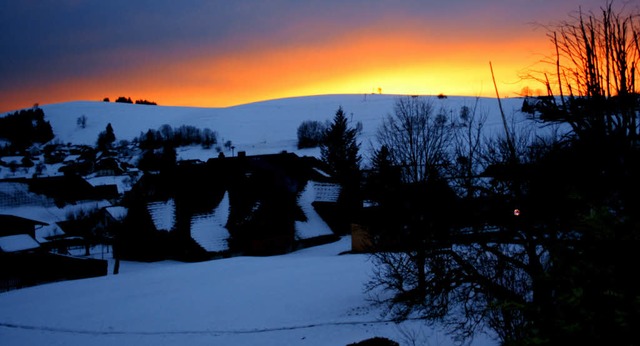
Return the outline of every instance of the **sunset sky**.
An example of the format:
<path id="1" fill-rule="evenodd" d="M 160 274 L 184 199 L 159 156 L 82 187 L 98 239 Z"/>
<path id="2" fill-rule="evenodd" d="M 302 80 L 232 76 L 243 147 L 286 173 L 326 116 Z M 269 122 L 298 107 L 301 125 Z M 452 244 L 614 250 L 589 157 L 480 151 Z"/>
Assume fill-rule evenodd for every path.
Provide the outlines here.
<path id="1" fill-rule="evenodd" d="M 501 96 L 517 96 L 526 85 L 533 90 L 541 88 L 540 84 L 519 77 L 529 70 L 540 68 L 540 61 L 552 52 L 544 25 L 565 20 L 580 7 L 584 10 L 597 10 L 605 4 L 604 0 L 472 0 L 422 1 L 329 0 L 317 1 L 280 0 L 247 1 L 205 0 L 22 0 L 0 0 L 0 113 L 35 105 L 80 100 L 101 100 L 107 96 L 113 101 L 119 96 L 150 100 L 162 105 L 191 106 L 227 106 L 282 97 L 342 93 L 426 94 L 436 95 L 495 96 L 488 62 L 492 62 Z M 617 1 L 635 7 L 638 1 Z"/>

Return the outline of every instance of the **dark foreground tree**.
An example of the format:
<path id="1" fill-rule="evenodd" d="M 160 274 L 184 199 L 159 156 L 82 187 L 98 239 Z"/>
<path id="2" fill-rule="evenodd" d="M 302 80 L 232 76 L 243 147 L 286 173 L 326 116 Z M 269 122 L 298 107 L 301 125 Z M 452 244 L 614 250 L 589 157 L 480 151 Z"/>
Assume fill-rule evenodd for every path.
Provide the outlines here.
<path id="1" fill-rule="evenodd" d="M 542 75 L 533 75 L 545 83 L 549 96 L 538 100 L 534 108 L 539 110 L 541 119 L 547 121 L 558 121 L 571 125 L 574 135 L 585 140 L 616 139 L 630 144 L 638 138 L 639 131 L 637 117 L 638 94 L 635 82 L 640 75 L 637 67 L 640 62 L 640 13 L 632 12 L 616 11 L 613 1 L 607 1 L 605 6 L 594 12 L 584 12 L 580 9 L 574 19 L 551 28 L 548 35 L 555 49 L 555 54 L 547 61 L 555 69 Z"/>
<path id="2" fill-rule="evenodd" d="M 572 136 L 565 144 L 564 149 L 550 155 L 549 161 L 558 168 L 552 178 L 556 187 L 572 197 L 564 199 L 573 207 L 572 221 L 563 228 L 564 233 L 573 232 L 577 240 L 552 252 L 557 279 L 554 306 L 561 328 L 558 332 L 568 338 L 576 336 L 592 343 L 637 344 L 636 326 L 640 325 L 640 289 L 629 279 L 638 275 L 640 271 L 629 264 L 636 261 L 634 253 L 640 242 L 640 204 L 638 200 L 640 189 L 637 177 L 640 171 L 640 151 L 638 146 L 640 101 L 635 81 L 640 77 L 637 68 L 640 61 L 640 12 L 621 3 L 617 9 L 613 1 L 608 1 L 599 10 L 587 13 L 580 11 L 573 20 L 554 27 L 549 36 L 555 48 L 555 84 L 546 82 L 549 95 L 538 107 L 538 116 L 543 120 L 568 124 L 572 130 Z M 554 202 L 555 209 L 566 210 L 566 206 Z"/>
<path id="3" fill-rule="evenodd" d="M 479 177 L 490 182 L 481 192 L 472 194 L 459 213 L 449 213 L 440 225 L 442 237 L 412 238 L 417 232 L 410 232 L 401 251 L 384 251 L 374 255 L 378 265 L 369 287 L 382 292 L 378 300 L 397 319 L 416 317 L 444 324 L 457 339 L 467 340 L 482 330 L 490 330 L 505 345 L 608 344 L 638 345 L 637 328 L 640 324 L 640 289 L 632 281 L 640 272 L 635 265 L 640 238 L 640 181 L 640 150 L 637 145 L 637 118 L 640 111 L 635 85 L 638 51 L 638 15 L 616 13 L 609 2 L 597 15 L 579 12 L 573 21 L 563 23 L 550 35 L 558 47 L 558 75 L 560 95 L 554 95 L 549 83 L 550 97 L 540 99 L 534 109 L 541 120 L 567 123 L 572 131 L 561 140 L 536 142 L 520 146 L 523 151 L 505 149 L 502 140 L 487 141 L 492 146 L 483 154 L 493 162 Z M 418 205 L 403 216 L 406 229 L 429 229 L 434 219 L 424 212 L 435 205 Z M 517 160 L 512 160 L 513 152 L 520 153 Z"/>

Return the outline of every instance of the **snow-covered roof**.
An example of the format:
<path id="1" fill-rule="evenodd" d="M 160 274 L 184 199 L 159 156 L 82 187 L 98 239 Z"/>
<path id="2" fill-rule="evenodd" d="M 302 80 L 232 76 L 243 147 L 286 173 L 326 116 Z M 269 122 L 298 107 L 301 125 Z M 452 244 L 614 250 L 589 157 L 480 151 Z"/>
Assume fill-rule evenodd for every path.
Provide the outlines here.
<path id="1" fill-rule="evenodd" d="M 120 206 L 111 206 L 113 207 L 109 207 L 105 208 L 106 212 L 112 217 L 116 220 L 122 221 L 128 214 L 128 210 L 126 207 Z"/>
<path id="2" fill-rule="evenodd" d="M 29 235 L 25 234 L 19 234 L 15 235 L 0 237 L 0 251 L 8 253 L 30 250 L 35 249 L 40 247 L 39 243 Z"/>
<path id="3" fill-rule="evenodd" d="M 315 196 L 314 201 L 319 202 L 337 202 L 341 190 L 341 186 L 339 184 L 333 183 L 313 182 L 313 186 L 315 191 Z"/>
<path id="4" fill-rule="evenodd" d="M 322 170 L 316 167 L 312 168 L 318 173 L 323 176 L 328 178 L 332 177 L 329 174 Z"/>
<path id="5" fill-rule="evenodd" d="M 222 200 L 216 209 L 211 213 L 195 216 L 191 219 L 191 236 L 201 247 L 210 252 L 217 252 L 229 250 L 228 243 L 229 233 L 225 226 L 227 222 L 229 214 L 229 197 L 227 191 Z"/>
<path id="6" fill-rule="evenodd" d="M 9 164 L 13 162 L 20 163 L 24 157 L 22 156 L 2 156 L 1 158 L 0 156 L 0 161 L 1 161 L 6 164 Z"/>
<path id="7" fill-rule="evenodd" d="M 116 186 L 119 194 L 123 194 L 131 189 L 137 179 L 128 175 L 116 175 L 98 176 L 94 176 L 86 177 L 85 180 L 90 184 L 95 187 L 97 186 L 114 185 Z"/>
<path id="8" fill-rule="evenodd" d="M 36 228 L 35 233 L 36 240 L 40 243 L 49 242 L 51 237 L 60 236 L 65 234 L 63 230 L 56 224 L 52 223 L 41 227 Z"/>
<path id="9" fill-rule="evenodd" d="M 147 209 L 151 216 L 153 223 L 157 230 L 161 230 L 170 231 L 174 229 L 175 223 L 175 203 L 173 199 L 169 199 L 168 201 L 164 201 L 152 202 L 147 205 Z"/>
<path id="10" fill-rule="evenodd" d="M 63 159 L 63 162 L 73 162 L 77 161 L 80 157 L 82 155 L 76 154 L 72 154 L 70 155 L 69 155 Z"/>
<path id="11" fill-rule="evenodd" d="M 318 191 L 317 186 L 319 183 L 313 181 L 309 181 L 298 197 L 298 204 L 304 213 L 307 219 L 305 222 L 295 222 L 296 235 L 298 239 L 307 239 L 325 235 L 329 235 L 333 234 L 332 230 L 315 210 L 312 205 L 313 202 L 317 200 L 317 193 Z"/>

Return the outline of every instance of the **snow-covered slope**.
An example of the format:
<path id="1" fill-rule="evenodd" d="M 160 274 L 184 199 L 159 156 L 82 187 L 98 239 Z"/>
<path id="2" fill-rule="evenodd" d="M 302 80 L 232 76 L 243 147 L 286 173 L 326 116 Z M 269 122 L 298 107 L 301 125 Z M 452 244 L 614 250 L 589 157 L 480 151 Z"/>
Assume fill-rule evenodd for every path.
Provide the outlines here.
<path id="1" fill-rule="evenodd" d="M 316 156 L 320 152 L 316 149 L 297 150 L 297 127 L 305 120 L 330 121 L 341 106 L 347 114 L 352 115 L 352 122 L 363 122 L 363 131 L 360 137 L 363 150 L 369 150 L 371 141 L 384 117 L 393 112 L 393 104 L 399 96 L 370 94 L 366 95 L 327 95 L 280 99 L 224 108 L 206 108 L 159 106 L 85 101 L 45 105 L 41 106 L 45 113 L 45 117 L 52 125 L 56 139 L 63 143 L 95 145 L 99 133 L 105 130 L 108 123 L 112 124 L 117 140 L 131 140 L 149 129 L 157 130 L 160 126 L 167 124 L 172 126 L 191 125 L 202 129 L 207 128 L 217 132 L 221 143 L 231 141 L 236 151 L 246 151 L 247 155 L 277 153 L 285 150 L 303 155 Z M 445 98 L 429 97 L 436 111 L 443 109 L 454 116 L 458 116 L 461 106 L 473 108 L 477 98 L 469 97 L 451 97 Z M 479 98 L 477 112 L 488 113 L 487 130 L 502 125 L 497 100 L 492 98 Z M 507 116 L 515 115 L 522 105 L 522 98 L 502 99 Z M 198 150 L 194 153 L 178 150 L 179 156 L 184 159 L 215 157 L 217 153 L 212 150 Z M 77 119 L 84 115 L 87 119 L 85 129 L 78 126 Z"/>
<path id="2" fill-rule="evenodd" d="M 426 327 L 422 321 L 410 321 L 399 325 L 380 318 L 380 311 L 372 309 L 362 288 L 372 270 L 367 255 L 338 255 L 350 248 L 350 236 L 335 243 L 274 257 L 241 257 L 188 264 L 169 262 L 149 264 L 142 270 L 137 263 L 123 262 L 120 275 L 50 284 L 0 294 L 0 342 L 4 345 L 194 345 L 343 345 L 376 336 L 384 336 L 408 344 L 407 336 L 412 335 L 417 343 L 427 345 L 452 345 L 451 340 L 436 329 Z M 483 337 L 475 341 L 474 345 L 493 345 L 491 341 Z"/>

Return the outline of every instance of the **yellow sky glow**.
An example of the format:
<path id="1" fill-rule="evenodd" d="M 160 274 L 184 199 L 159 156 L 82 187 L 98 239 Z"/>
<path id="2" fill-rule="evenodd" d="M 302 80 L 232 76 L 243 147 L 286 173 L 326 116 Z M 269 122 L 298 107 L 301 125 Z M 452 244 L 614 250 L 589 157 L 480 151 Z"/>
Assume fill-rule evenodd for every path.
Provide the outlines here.
<path id="1" fill-rule="evenodd" d="M 544 39 L 535 41 L 502 42 L 491 45 L 473 42 L 465 45 L 453 45 L 446 42 L 430 43 L 415 37 L 384 36 L 375 38 L 354 36 L 323 44 L 255 51 L 221 57 L 201 57 L 177 66 L 174 75 L 181 75 L 190 80 L 196 80 L 204 89 L 192 91 L 191 98 L 202 104 L 225 106 L 247 102 L 281 97 L 336 93 L 377 93 L 380 87 L 382 93 L 397 94 L 439 94 L 471 96 L 495 96 L 489 64 L 492 60 L 501 96 L 515 96 L 528 82 L 519 81 L 518 74 L 528 66 L 540 59 L 532 53 L 532 47 L 539 47 L 545 43 Z"/>
<path id="2" fill-rule="evenodd" d="M 533 83 L 518 81 L 518 73 L 540 59 L 534 52 L 545 52 L 545 37 L 527 38 L 511 42 L 465 42 L 445 39 L 431 40 L 404 32 L 373 36 L 357 33 L 318 43 L 310 42 L 304 45 L 272 48 L 256 45 L 225 55 L 217 55 L 204 50 L 192 58 L 180 60 L 158 60 L 142 65 L 136 69 L 115 74 L 111 72 L 97 77 L 64 81 L 54 86 L 42 86 L 42 99 L 30 101 L 44 103 L 67 101 L 73 99 L 101 100 L 105 97 L 115 98 L 121 96 L 155 101 L 162 105 L 221 107 L 276 98 L 308 95 L 354 93 L 419 94 L 424 95 L 495 96 L 489 64 L 492 60 L 501 97 L 517 96 L 523 87 Z M 16 100 L 20 100 L 22 95 L 15 95 Z M 28 102 L 15 108 L 28 106 Z"/>

